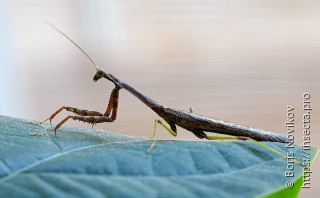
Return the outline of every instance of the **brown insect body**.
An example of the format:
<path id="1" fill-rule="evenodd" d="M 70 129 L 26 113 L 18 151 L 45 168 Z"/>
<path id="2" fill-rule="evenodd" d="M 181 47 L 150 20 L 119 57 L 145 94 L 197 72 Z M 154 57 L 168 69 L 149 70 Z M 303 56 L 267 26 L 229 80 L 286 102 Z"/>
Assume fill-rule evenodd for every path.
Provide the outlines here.
<path id="1" fill-rule="evenodd" d="M 165 107 L 156 102 L 150 98 L 141 93 L 128 84 L 122 81 L 116 77 L 111 74 L 108 74 L 101 70 L 98 70 L 93 80 L 96 81 L 103 77 L 110 81 L 114 83 L 116 87 L 120 87 L 125 89 L 139 99 L 167 122 L 172 130 L 177 133 L 176 125 L 190 131 L 199 138 L 208 138 L 204 131 L 230 135 L 235 136 L 245 136 L 260 141 L 287 142 L 289 142 L 289 140 L 286 136 L 279 134 L 267 131 L 260 129 L 256 129 L 242 125 L 238 125 L 231 123 L 219 120 L 213 119 L 208 117 L 177 109 Z"/>
<path id="2" fill-rule="evenodd" d="M 157 123 L 161 124 L 169 132 L 174 136 L 178 135 L 176 125 L 177 125 L 191 132 L 197 137 L 202 139 L 204 138 L 210 140 L 247 140 L 253 143 L 271 151 L 284 158 L 288 158 L 286 155 L 258 141 L 269 141 L 286 143 L 284 142 L 291 142 L 286 136 L 279 134 L 263 130 L 235 124 L 215 119 L 205 116 L 193 113 L 190 108 L 190 112 L 172 108 L 165 107 L 138 91 L 134 88 L 111 74 L 107 73 L 100 69 L 84 50 L 79 46 L 70 38 L 60 30 L 51 24 L 47 22 L 50 26 L 65 37 L 84 53 L 86 57 L 90 60 L 97 72 L 92 80 L 97 81 L 102 78 L 105 78 L 113 83 L 115 86 L 111 93 L 106 111 L 104 114 L 99 112 L 80 109 L 72 107 L 64 106 L 59 109 L 48 118 L 41 122 L 35 122 L 39 124 L 50 120 L 50 124 L 53 118 L 63 110 L 66 110 L 75 114 L 77 114 L 68 116 L 60 122 L 58 124 L 54 129 L 55 135 L 57 130 L 69 119 L 81 121 L 94 125 L 95 124 L 105 122 L 112 122 L 116 120 L 117 114 L 119 93 L 120 89 L 124 89 L 128 91 L 150 108 L 167 122 L 169 126 L 159 120 L 155 120 L 154 131 L 152 137 L 154 141 L 147 151 L 149 154 L 154 147 L 156 142 L 155 136 Z M 205 132 L 211 132 L 229 135 L 230 136 L 208 136 Z M 49 131 L 41 134 L 31 134 L 35 136 L 43 136 L 49 134 Z M 296 160 L 292 160 L 296 163 L 302 166 L 306 166 L 303 163 Z"/>

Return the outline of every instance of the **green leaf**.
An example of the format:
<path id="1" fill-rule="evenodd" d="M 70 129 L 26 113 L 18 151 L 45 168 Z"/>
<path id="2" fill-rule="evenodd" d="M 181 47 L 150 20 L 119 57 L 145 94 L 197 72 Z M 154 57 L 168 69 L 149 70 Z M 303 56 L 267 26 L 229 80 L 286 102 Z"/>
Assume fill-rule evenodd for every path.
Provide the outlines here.
<path id="1" fill-rule="evenodd" d="M 29 124 L 26 120 L 0 116 L 0 197 L 155 197 L 241 197 L 276 196 L 283 192 L 282 197 L 296 197 L 301 185 L 297 182 L 302 176 L 303 167 L 294 164 L 294 177 L 284 177 L 287 170 L 287 161 L 273 153 L 250 142 L 238 141 L 230 142 L 208 141 L 158 141 L 152 153 L 148 155 L 146 151 L 152 142 L 148 139 L 121 135 L 100 130 L 83 128 L 63 127 L 59 130 L 56 137 L 52 134 L 42 137 L 30 136 L 30 133 L 43 133 L 50 126 Z M 278 143 L 264 142 L 269 146 L 285 153 L 289 151 L 284 144 Z M 302 161 L 301 150 L 298 146 L 291 150 L 295 152 L 295 159 Z M 289 179 L 295 183 L 295 188 L 287 189 L 285 185 Z M 310 154 L 312 160 L 317 156 L 318 149 L 312 148 Z"/>

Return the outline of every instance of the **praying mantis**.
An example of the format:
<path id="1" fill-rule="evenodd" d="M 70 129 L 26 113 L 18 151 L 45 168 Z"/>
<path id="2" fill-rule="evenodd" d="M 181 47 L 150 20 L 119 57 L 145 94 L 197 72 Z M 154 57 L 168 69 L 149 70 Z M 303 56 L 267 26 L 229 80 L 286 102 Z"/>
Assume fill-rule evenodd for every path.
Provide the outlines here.
<path id="1" fill-rule="evenodd" d="M 53 130 L 55 135 L 57 131 L 67 120 L 71 119 L 85 122 L 94 125 L 98 123 L 109 122 L 113 122 L 117 119 L 117 114 L 119 93 L 121 89 L 126 90 L 137 98 L 164 120 L 165 122 L 155 118 L 152 138 L 153 142 L 147 151 L 149 154 L 156 145 L 156 128 L 157 124 L 162 125 L 172 136 L 177 136 L 177 125 L 191 132 L 200 139 L 215 140 L 240 140 L 249 141 L 262 147 L 284 158 L 288 157 L 286 155 L 258 141 L 268 141 L 286 143 L 291 141 L 284 135 L 271 132 L 260 129 L 256 129 L 249 127 L 215 119 L 199 114 L 190 108 L 190 112 L 164 106 L 148 97 L 117 77 L 102 70 L 80 46 L 59 29 L 50 23 L 45 22 L 75 45 L 90 61 L 95 68 L 96 72 L 93 78 L 95 82 L 103 78 L 113 83 L 115 86 L 111 93 L 106 111 L 102 113 L 94 111 L 85 110 L 68 106 L 63 106 L 55 112 L 48 118 L 40 122 L 35 122 L 35 124 L 41 124 L 49 120 L 50 124 L 57 114 L 64 110 L 76 114 L 74 115 L 69 115 L 57 124 Z M 209 136 L 204 132 L 212 132 L 227 135 L 229 136 Z M 51 131 L 40 134 L 30 134 L 33 136 L 43 136 L 48 135 Z M 302 162 L 295 160 L 293 161 L 302 166 L 304 166 Z"/>

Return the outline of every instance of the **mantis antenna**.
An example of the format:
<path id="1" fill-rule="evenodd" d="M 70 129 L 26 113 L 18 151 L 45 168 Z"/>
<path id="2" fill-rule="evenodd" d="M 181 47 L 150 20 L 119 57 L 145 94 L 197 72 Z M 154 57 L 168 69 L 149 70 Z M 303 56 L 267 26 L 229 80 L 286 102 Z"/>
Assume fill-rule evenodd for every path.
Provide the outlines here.
<path id="1" fill-rule="evenodd" d="M 97 70 L 98 70 L 98 66 L 95 63 L 85 51 L 74 41 L 63 32 L 55 26 L 49 22 L 47 21 L 44 22 L 47 23 L 49 26 L 62 35 L 75 45 L 78 49 L 82 51 L 85 55 L 91 62 L 95 68 Z"/>

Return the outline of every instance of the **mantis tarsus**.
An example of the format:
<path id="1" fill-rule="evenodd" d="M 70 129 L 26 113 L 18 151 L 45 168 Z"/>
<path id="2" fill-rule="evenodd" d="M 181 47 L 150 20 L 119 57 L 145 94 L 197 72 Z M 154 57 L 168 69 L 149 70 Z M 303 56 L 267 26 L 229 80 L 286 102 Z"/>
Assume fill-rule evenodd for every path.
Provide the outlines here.
<path id="1" fill-rule="evenodd" d="M 56 131 L 69 119 L 81 121 L 94 125 L 94 124 L 106 122 L 111 122 L 116 121 L 118 104 L 119 92 L 121 89 L 125 89 L 136 97 L 157 114 L 165 120 L 168 124 L 156 119 L 154 123 L 154 129 L 152 137 L 154 141 L 147 151 L 147 153 L 150 153 L 156 142 L 155 136 L 157 123 L 161 125 L 170 133 L 174 136 L 178 135 L 176 125 L 177 125 L 191 132 L 200 139 L 215 140 L 245 140 L 250 141 L 275 153 L 284 158 L 287 158 L 287 156 L 276 150 L 258 141 L 268 141 L 286 143 L 291 141 L 286 136 L 279 134 L 263 130 L 235 124 L 207 117 L 194 112 L 190 108 L 190 112 L 163 106 L 141 93 L 131 86 L 110 73 L 107 73 L 100 69 L 85 51 L 70 38 L 60 30 L 51 24 L 47 22 L 50 26 L 61 34 L 74 44 L 78 48 L 79 48 L 92 63 L 96 70 L 93 80 L 97 81 L 102 78 L 104 78 L 112 82 L 115 86 L 111 93 L 108 105 L 105 113 L 101 113 L 96 111 L 91 111 L 65 106 L 60 108 L 47 119 L 37 124 L 40 124 L 49 120 L 51 125 L 52 119 L 64 109 L 77 115 L 69 115 L 59 123 L 57 125 L 53 130 L 56 136 Z M 205 132 L 211 132 L 228 135 L 230 136 L 208 136 Z M 41 136 L 46 135 L 51 131 L 40 134 L 31 134 L 34 136 Z M 295 160 L 294 162 L 300 165 L 304 166 L 302 162 Z"/>

